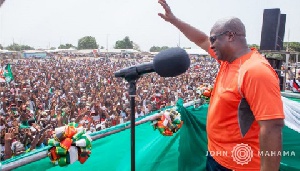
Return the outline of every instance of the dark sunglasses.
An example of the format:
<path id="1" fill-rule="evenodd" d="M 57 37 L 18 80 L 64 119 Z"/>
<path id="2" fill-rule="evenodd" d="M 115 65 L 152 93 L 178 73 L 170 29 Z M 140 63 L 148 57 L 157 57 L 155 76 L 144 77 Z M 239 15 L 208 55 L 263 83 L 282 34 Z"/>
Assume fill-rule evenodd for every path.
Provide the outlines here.
<path id="1" fill-rule="evenodd" d="M 225 31 L 223 32 L 222 32 L 219 34 L 212 36 L 209 37 L 209 39 L 212 45 L 217 39 L 217 38 L 229 32 L 230 31 Z"/>

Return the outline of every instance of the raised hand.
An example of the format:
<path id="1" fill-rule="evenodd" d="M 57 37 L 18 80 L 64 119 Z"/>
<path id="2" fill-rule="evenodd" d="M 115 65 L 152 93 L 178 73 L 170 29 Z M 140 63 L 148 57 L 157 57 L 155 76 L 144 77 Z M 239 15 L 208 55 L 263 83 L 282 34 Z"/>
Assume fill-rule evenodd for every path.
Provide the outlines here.
<path id="1" fill-rule="evenodd" d="M 47 125 L 46 126 L 46 127 L 42 129 L 41 129 L 40 133 L 42 134 L 47 130 L 51 128 L 51 125 L 49 124 Z"/>
<path id="2" fill-rule="evenodd" d="M 170 22 L 171 21 L 175 19 L 176 19 L 175 15 L 173 14 L 169 6 L 165 0 L 159 0 L 158 3 L 161 4 L 161 5 L 164 9 L 165 10 L 165 14 L 159 13 L 157 14 L 166 21 Z"/>
<path id="3" fill-rule="evenodd" d="M 11 133 L 5 133 L 5 138 L 4 136 L 5 141 L 11 141 L 13 138 L 13 134 Z"/>

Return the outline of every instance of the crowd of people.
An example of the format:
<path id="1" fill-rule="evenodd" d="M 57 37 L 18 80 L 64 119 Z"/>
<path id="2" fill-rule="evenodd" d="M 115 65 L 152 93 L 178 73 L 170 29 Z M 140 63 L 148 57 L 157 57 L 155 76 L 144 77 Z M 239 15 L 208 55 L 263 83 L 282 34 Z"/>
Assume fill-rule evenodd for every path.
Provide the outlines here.
<path id="1" fill-rule="evenodd" d="M 119 57 L 112 57 L 112 58 L 58 59 L 37 60 L 33 59 L 24 59 L 16 61 L 11 65 L 14 77 L 13 81 L 9 83 L 1 83 L 0 121 L 1 139 L 1 160 L 5 160 L 24 153 L 47 146 L 48 139 L 52 137 L 53 132 L 55 128 L 62 126 L 71 122 L 75 122 L 83 126 L 88 133 L 98 131 L 130 120 L 130 98 L 128 92 L 128 84 L 126 80 L 122 78 L 116 78 L 113 73 L 122 68 L 140 63 L 145 62 L 145 58 L 133 59 L 126 59 Z M 138 118 L 167 106 L 175 105 L 177 100 L 181 98 L 186 102 L 197 99 L 199 99 L 199 92 L 197 88 L 201 85 L 209 86 L 213 84 L 218 70 L 218 63 L 212 58 L 195 56 L 191 55 L 191 65 L 188 71 L 180 76 L 169 78 L 163 78 L 154 73 L 143 75 L 137 82 L 136 110 L 135 117 Z M 7 60 L 3 60 L 1 66 L 12 62 Z"/>

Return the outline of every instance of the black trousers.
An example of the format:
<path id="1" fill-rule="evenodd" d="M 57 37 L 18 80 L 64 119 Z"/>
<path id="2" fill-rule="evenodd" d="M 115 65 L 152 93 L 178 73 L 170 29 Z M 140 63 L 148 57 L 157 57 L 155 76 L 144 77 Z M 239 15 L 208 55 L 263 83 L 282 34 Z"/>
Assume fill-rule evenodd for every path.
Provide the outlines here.
<path id="1" fill-rule="evenodd" d="M 233 171 L 229 169 L 225 167 L 224 167 L 214 160 L 212 156 L 209 154 L 208 154 L 207 158 L 206 167 L 206 171 Z"/>

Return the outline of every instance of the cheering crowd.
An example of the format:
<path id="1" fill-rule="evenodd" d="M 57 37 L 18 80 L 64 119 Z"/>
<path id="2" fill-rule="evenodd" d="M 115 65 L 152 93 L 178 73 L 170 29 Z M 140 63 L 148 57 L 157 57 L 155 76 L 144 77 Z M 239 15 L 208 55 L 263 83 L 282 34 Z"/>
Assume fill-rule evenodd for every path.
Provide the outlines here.
<path id="1" fill-rule="evenodd" d="M 52 134 L 55 128 L 62 126 L 71 122 L 75 122 L 83 126 L 89 133 L 101 130 L 130 120 L 130 99 L 128 93 L 128 84 L 124 79 L 115 77 L 114 72 L 122 68 L 140 63 L 145 62 L 144 58 L 136 59 L 126 59 L 118 57 L 112 57 L 108 59 L 100 58 L 72 59 L 59 59 L 39 60 L 27 59 L 19 60 L 11 65 L 14 78 L 9 84 L 5 83 L 1 83 L 0 121 L 1 139 L 1 161 L 36 149 L 42 148 L 47 145 L 47 139 L 52 138 Z M 207 57 L 190 56 L 191 60 L 191 65 L 188 71 L 182 75 L 172 78 L 166 78 L 160 77 L 155 73 L 147 74 L 140 78 L 137 83 L 136 110 L 135 117 L 138 118 L 167 106 L 175 105 L 177 100 L 181 97 L 186 102 L 200 98 L 197 89 L 201 85 L 211 86 L 214 82 L 214 79 L 218 70 L 218 64 L 214 59 Z M 1 66 L 11 62 L 9 61 L 2 61 Z"/>

